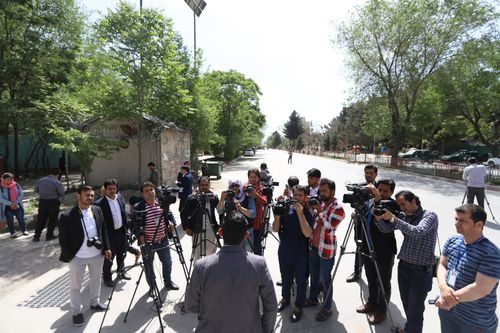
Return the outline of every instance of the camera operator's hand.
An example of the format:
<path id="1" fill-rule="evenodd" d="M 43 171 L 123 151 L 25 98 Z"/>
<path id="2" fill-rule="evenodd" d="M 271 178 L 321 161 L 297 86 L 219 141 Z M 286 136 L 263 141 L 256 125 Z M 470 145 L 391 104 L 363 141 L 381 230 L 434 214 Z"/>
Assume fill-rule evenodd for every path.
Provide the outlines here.
<path id="1" fill-rule="evenodd" d="M 290 191 L 288 187 L 288 186 L 284 189 L 283 196 L 279 196 L 282 197 L 289 197 L 290 195 Z"/>
<path id="2" fill-rule="evenodd" d="M 145 240 L 144 235 L 140 235 L 138 241 L 139 245 L 143 245 L 145 244 Z"/>
<path id="3" fill-rule="evenodd" d="M 374 197 L 374 200 L 376 203 L 380 202 L 380 201 L 382 198 L 377 188 L 372 184 L 368 184 L 368 185 L 364 187 L 369 188 Z"/>
<path id="4" fill-rule="evenodd" d="M 109 250 L 105 250 L 104 253 L 104 255 L 106 259 L 111 261 L 112 259 L 112 252 Z"/>
<path id="5" fill-rule="evenodd" d="M 223 191 L 221 194 L 221 201 L 223 201 L 227 198 L 227 194 L 226 191 Z"/>
<path id="6" fill-rule="evenodd" d="M 384 209 L 385 213 L 382 215 L 378 216 L 374 214 L 375 218 L 377 222 L 381 220 L 388 221 L 392 223 L 394 223 L 395 220 L 393 219 L 394 215 L 389 211 L 386 209 Z M 372 212 L 373 214 L 373 211 Z"/>
<path id="7" fill-rule="evenodd" d="M 296 202 L 297 203 L 293 203 L 293 206 L 296 211 L 298 215 L 303 215 L 304 213 L 304 207 L 300 204 Z"/>
<path id="8" fill-rule="evenodd" d="M 315 205 L 310 205 L 310 209 L 311 208 L 315 210 L 319 213 L 321 210 L 321 204 L 319 203 Z"/>
<path id="9" fill-rule="evenodd" d="M 185 233 L 189 236 L 193 236 L 193 232 L 192 229 L 188 228 L 186 230 L 185 228 Z"/>
<path id="10" fill-rule="evenodd" d="M 241 205 L 241 203 L 237 200 L 235 198 L 234 202 L 236 207 L 238 211 L 240 211 Z"/>

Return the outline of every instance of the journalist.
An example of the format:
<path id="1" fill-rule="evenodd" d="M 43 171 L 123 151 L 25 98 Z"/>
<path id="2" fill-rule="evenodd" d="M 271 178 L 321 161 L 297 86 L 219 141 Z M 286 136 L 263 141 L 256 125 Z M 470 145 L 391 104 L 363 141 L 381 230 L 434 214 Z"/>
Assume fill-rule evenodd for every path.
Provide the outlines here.
<path id="1" fill-rule="evenodd" d="M 437 261 L 434 252 L 436 244 L 438 221 L 436 213 L 423 209 L 418 196 L 409 191 L 400 191 L 395 196 L 400 209 L 405 215 L 401 219 L 386 209 L 384 214 L 376 217 L 378 230 L 390 232 L 397 229 L 402 232 L 404 239 L 398 256 L 400 260 L 398 266 L 398 281 L 400 294 L 407 320 L 404 328 L 398 332 L 413 333 L 421 333 L 423 325 L 423 314 L 425 307 L 425 300 L 432 286 L 432 270 Z"/>
<path id="2" fill-rule="evenodd" d="M 311 206 L 319 213 L 314 222 L 311 243 L 311 249 L 309 252 L 309 269 L 311 277 L 310 295 L 306 302 L 306 306 L 314 306 L 318 304 L 319 287 L 322 283 L 324 293 L 329 293 L 324 297 L 325 302 L 322 308 L 315 317 L 317 321 L 326 321 L 332 314 L 332 303 L 331 272 L 334 266 L 337 243 L 335 234 L 338 226 L 345 216 L 344 209 L 335 197 L 335 182 L 327 178 L 322 178 L 319 183 L 319 194 L 322 202 Z"/>
<path id="3" fill-rule="evenodd" d="M 364 173 L 365 183 L 362 185 L 370 185 L 377 186 L 376 178 L 378 174 L 378 167 L 372 164 L 369 164 L 364 167 Z M 360 280 L 363 265 L 363 261 L 360 255 L 355 255 L 354 270 L 352 274 L 346 278 L 346 282 L 350 283 Z M 363 240 L 362 230 L 360 225 L 357 222 L 354 226 L 354 236 L 356 244 L 360 244 Z M 370 204 L 366 201 L 366 205 Z"/>
<path id="4" fill-rule="evenodd" d="M 483 231 L 487 216 L 486 212 L 478 205 L 467 204 L 456 208 L 455 225 L 458 234 L 448 239 L 444 246 L 437 272 L 438 283 L 441 295 L 435 303 L 438 307 L 442 333 L 465 333 L 474 332 L 493 333 L 497 332 L 498 322 L 495 310 L 497 309 L 497 288 L 500 275 L 500 251 L 496 245 L 484 236 Z"/>
<path id="5" fill-rule="evenodd" d="M 281 200 L 285 200 L 280 212 L 275 207 L 274 214 L 274 221 L 272 227 L 274 232 L 278 232 L 280 240 L 278 254 L 282 283 L 282 298 L 278 306 L 278 312 L 283 311 L 290 303 L 290 296 L 293 279 L 295 279 L 297 287 L 295 303 L 294 309 L 291 315 L 291 321 L 294 323 L 299 321 L 302 315 L 302 310 L 305 305 L 306 291 L 306 274 L 308 262 L 308 248 L 309 238 L 312 233 L 312 228 L 313 220 L 309 210 L 305 208 L 307 201 L 307 191 L 304 186 L 296 185 L 293 189 L 293 202 L 280 198 Z"/>
<path id="6" fill-rule="evenodd" d="M 141 192 L 144 200 L 135 205 L 134 210 L 139 211 L 145 211 L 144 234 L 139 237 L 140 244 L 143 245 L 147 242 L 150 246 L 153 253 L 157 253 L 162 265 L 162 272 L 164 284 L 166 290 L 178 290 L 179 288 L 171 279 L 172 262 L 168 238 L 166 234 L 168 229 L 174 227 L 166 221 L 161 207 L 156 197 L 155 187 L 153 183 L 149 182 L 145 182 L 141 187 Z M 153 288 L 152 281 L 147 280 L 150 288 Z"/>
<path id="7" fill-rule="evenodd" d="M 196 332 L 218 333 L 223 332 L 254 333 L 269 333 L 273 332 L 276 319 L 276 297 L 271 277 L 264 257 L 250 254 L 243 250 L 242 243 L 248 230 L 246 218 L 240 213 L 234 211 L 226 215 L 222 227 L 224 245 L 219 252 L 201 259 L 195 264 L 192 276 L 187 289 L 185 306 L 187 311 L 197 313 L 199 321 Z"/>
<path id="8" fill-rule="evenodd" d="M 68 212 L 62 214 L 59 221 L 59 241 L 61 248 L 60 260 L 69 264 L 70 274 L 70 306 L 73 316 L 73 326 L 81 326 L 85 323 L 82 311 L 81 287 L 82 288 L 85 269 L 88 266 L 89 277 L 90 281 L 90 308 L 97 311 L 106 311 L 107 305 L 101 304 L 99 300 L 101 285 L 101 276 L 103 264 L 103 253 L 106 260 L 111 260 L 112 256 L 110 249 L 103 215 L 102 211 L 99 207 L 91 205 L 94 198 L 94 190 L 89 186 L 83 186 L 77 190 L 77 205 Z"/>
<path id="9" fill-rule="evenodd" d="M 247 171 L 248 182 L 244 186 L 244 190 L 248 196 L 253 197 L 256 206 L 255 213 L 255 217 L 252 224 L 253 234 L 253 253 L 257 255 L 262 255 L 261 239 L 261 233 L 262 223 L 264 212 L 264 207 L 267 202 L 267 198 L 263 195 L 261 186 L 260 181 L 260 171 L 256 168 L 252 168 Z"/>
<path id="10" fill-rule="evenodd" d="M 242 188 L 242 182 L 239 180 L 230 180 L 228 183 L 229 189 L 221 193 L 220 200 L 217 206 L 217 210 L 220 215 L 227 214 L 233 211 L 238 211 L 242 213 L 248 221 L 249 229 L 249 233 L 248 240 L 243 243 L 248 252 L 253 252 L 253 229 L 252 227 L 254 219 L 256 215 L 256 207 L 255 200 L 253 197 L 246 195 Z"/>
<path id="11" fill-rule="evenodd" d="M 209 255 L 215 253 L 217 248 L 217 235 L 218 226 L 216 218 L 216 207 L 219 201 L 218 197 L 210 189 L 210 179 L 206 176 L 201 176 L 198 181 L 198 188 L 196 193 L 190 195 L 187 199 L 183 209 L 180 214 L 182 226 L 188 236 L 199 235 L 193 238 L 193 248 L 195 248 L 195 260 L 199 259 L 203 255 Z M 203 235 L 203 221 L 204 213 L 206 218 L 205 223 L 205 232 Z M 205 244 L 200 243 L 205 240 Z M 203 245 L 207 245 L 203 249 L 202 248 Z"/>
<path id="12" fill-rule="evenodd" d="M 112 252 L 112 256 L 111 260 L 105 260 L 103 266 L 103 282 L 109 287 L 113 287 L 116 283 L 112 279 L 111 269 L 115 256 L 117 264 L 117 275 L 121 278 L 127 280 L 131 279 L 130 275 L 123 270 L 125 266 L 124 261 L 128 246 L 128 241 L 127 234 L 128 228 L 124 197 L 118 192 L 117 181 L 114 179 L 107 179 L 103 185 L 105 194 L 98 199 L 93 203 L 101 208 L 106 226 L 107 233 L 110 244 L 110 248 Z"/>
<path id="13" fill-rule="evenodd" d="M 387 307 L 385 301 L 389 302 L 391 293 L 391 280 L 395 254 L 397 253 L 396 239 L 393 231 L 387 232 L 383 232 L 378 229 L 374 214 L 385 212 L 380 209 L 387 208 L 394 212 L 399 211 L 399 207 L 396 201 L 391 198 L 394 192 L 396 184 L 392 179 L 382 179 L 377 182 L 378 186 L 368 185 L 372 192 L 374 198 L 369 203 L 366 229 L 367 229 L 369 239 L 363 239 L 362 246 L 362 252 L 370 254 L 368 242 L 371 242 L 374 251 L 373 255 L 379 271 L 381 280 L 379 280 L 374 263 L 370 257 L 363 256 L 363 263 L 368 284 L 368 298 L 367 303 L 357 308 L 357 313 L 364 313 L 368 314 L 368 320 L 370 324 L 375 325 L 383 322 L 386 318 Z M 380 281 L 384 290 L 386 299 L 384 299 L 382 291 L 380 288 Z"/>

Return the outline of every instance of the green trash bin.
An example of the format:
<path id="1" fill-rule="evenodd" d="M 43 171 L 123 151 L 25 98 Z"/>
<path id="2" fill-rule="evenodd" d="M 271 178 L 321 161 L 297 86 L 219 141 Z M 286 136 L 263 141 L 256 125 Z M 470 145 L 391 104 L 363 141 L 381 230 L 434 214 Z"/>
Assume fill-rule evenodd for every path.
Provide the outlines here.
<path id="1" fill-rule="evenodd" d="M 209 177 L 214 176 L 218 179 L 222 178 L 221 177 L 221 174 L 223 167 L 221 163 L 213 161 L 207 161 L 206 163 L 208 171 L 208 175 Z"/>

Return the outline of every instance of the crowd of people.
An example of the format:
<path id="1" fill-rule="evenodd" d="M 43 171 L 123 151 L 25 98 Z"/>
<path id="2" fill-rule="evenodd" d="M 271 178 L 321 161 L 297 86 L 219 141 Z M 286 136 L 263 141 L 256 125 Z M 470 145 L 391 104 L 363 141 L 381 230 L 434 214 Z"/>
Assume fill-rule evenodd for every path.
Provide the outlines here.
<path id="1" fill-rule="evenodd" d="M 320 170 L 313 168 L 307 172 L 307 185 L 301 185 L 296 175 L 289 176 L 284 192 L 276 195 L 272 205 L 263 189 L 271 187 L 272 178 L 266 164 L 248 170 L 246 180 L 230 179 L 227 188 L 218 195 L 211 190 L 209 176 L 199 177 L 194 192 L 189 163 L 184 163 L 178 177 L 181 222 L 186 234 L 192 237 L 194 268 L 186 291 L 185 309 L 199 314 L 198 332 L 240 331 L 245 332 L 273 332 L 276 316 L 294 302 L 289 317 L 293 324 L 301 319 L 304 307 L 319 307 L 314 319 L 321 322 L 329 319 L 332 315 L 334 285 L 332 274 L 336 260 L 337 244 L 336 231 L 345 219 L 344 203 L 335 197 L 336 185 L 333 180 L 323 177 Z M 469 202 L 456 208 L 455 225 L 458 234 L 445 241 L 440 257 L 436 258 L 435 251 L 439 224 L 437 214 L 422 207 L 419 197 L 409 190 L 397 191 L 394 179 L 378 178 L 378 168 L 372 164 L 364 167 L 365 183 L 359 185 L 369 194 L 353 214 L 354 236 L 357 246 L 353 273 L 346 280 L 351 283 L 360 279 L 364 268 L 368 286 L 368 298 L 354 311 L 367 315 L 369 324 L 376 325 L 386 320 L 391 295 L 394 260 L 398 250 L 395 232 L 401 232 L 403 240 L 398 253 L 397 283 L 406 318 L 405 326 L 397 328 L 398 333 L 422 332 L 425 304 L 436 273 L 440 294 L 434 301 L 439 310 L 442 332 L 495 332 L 498 325 L 496 314 L 496 290 L 500 276 L 500 250 L 482 234 L 488 216 L 481 206 Z M 110 288 L 115 285 L 111 268 L 116 258 L 116 279 L 131 279 L 123 264 L 127 252 L 139 254 L 129 243 L 128 232 L 130 228 L 124 199 L 119 192 L 117 180 L 109 179 L 104 182 L 101 197 L 95 201 L 93 188 L 85 185 L 78 190 L 76 205 L 59 217 L 60 260 L 69 263 L 70 277 L 70 305 L 75 326 L 83 326 L 81 291 L 84 270 L 88 267 L 90 280 L 91 310 L 102 311 L 108 307 L 99 300 L 101 281 Z M 151 177 L 140 187 L 142 197 L 130 209 L 145 212 L 143 232 L 138 237 L 139 245 L 149 244 L 161 261 L 164 288 L 168 290 L 180 289 L 171 277 L 172 265 L 168 234 L 175 226 L 175 219 L 166 216 L 157 197 L 158 173 L 154 164 L 150 162 Z M 39 213 L 33 241 L 40 241 L 42 231 L 47 224 L 46 241 L 56 238 L 54 231 L 59 213 L 59 199 L 65 193 L 55 174 L 39 179 L 36 189 L 39 194 Z M 12 239 L 16 237 L 13 219 L 17 219 L 24 235 L 28 235 L 22 204 L 23 192 L 11 173 L 5 173 L 1 178 L 0 220 L 6 219 Z M 266 222 L 279 238 L 278 258 L 280 274 L 281 298 L 278 302 L 262 248 Z M 482 171 L 472 164 L 463 174 L 476 187 Z M 476 195 L 481 204 L 481 192 L 470 186 L 468 200 Z M 154 271 L 146 275 L 150 288 L 156 285 Z M 265 211 L 267 205 L 275 206 L 270 220 L 266 220 Z"/>

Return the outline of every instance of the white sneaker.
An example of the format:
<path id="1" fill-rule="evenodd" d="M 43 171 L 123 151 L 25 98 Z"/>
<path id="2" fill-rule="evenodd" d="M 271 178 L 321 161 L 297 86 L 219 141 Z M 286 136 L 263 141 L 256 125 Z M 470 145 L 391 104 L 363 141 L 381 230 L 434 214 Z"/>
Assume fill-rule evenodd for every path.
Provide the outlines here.
<path id="1" fill-rule="evenodd" d="M 29 235 L 29 232 L 26 230 L 25 232 L 24 230 L 22 234 L 25 236 Z"/>

